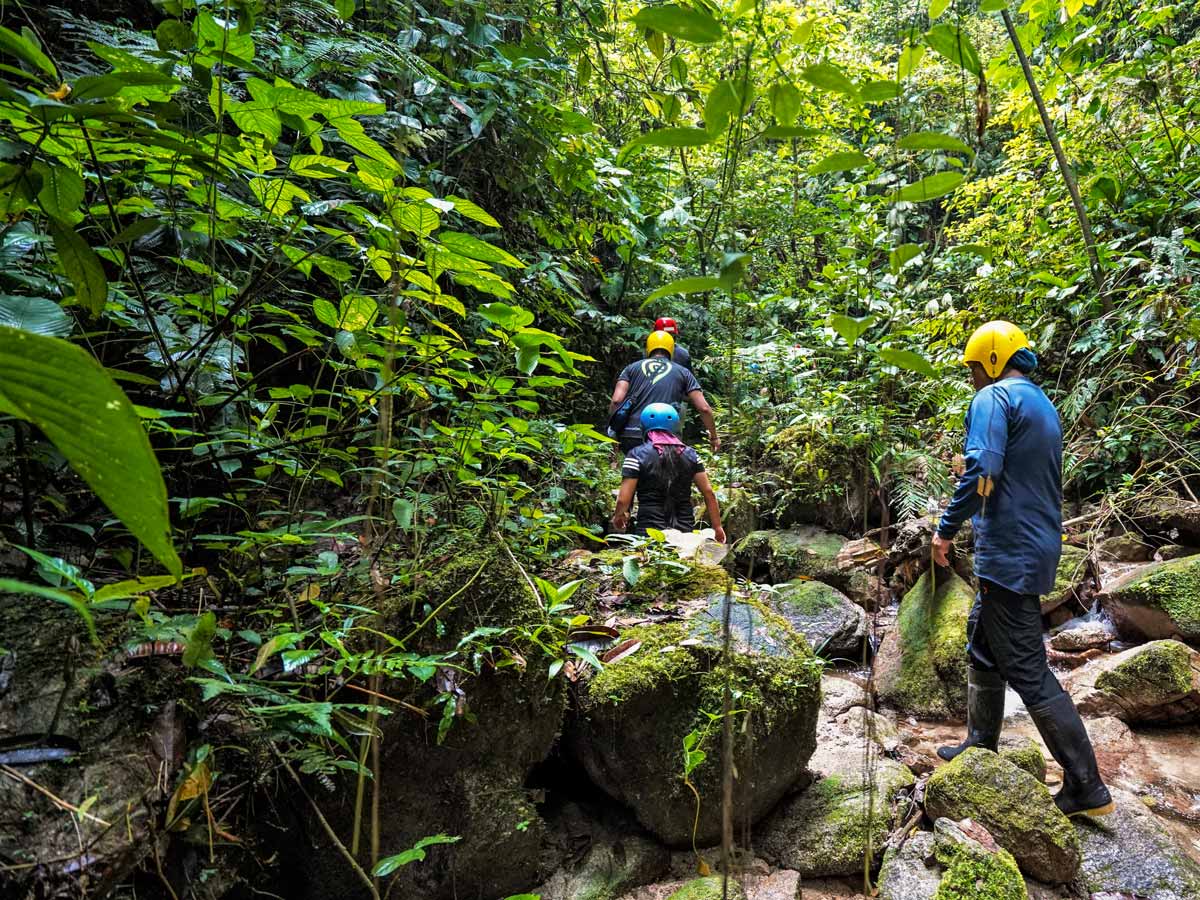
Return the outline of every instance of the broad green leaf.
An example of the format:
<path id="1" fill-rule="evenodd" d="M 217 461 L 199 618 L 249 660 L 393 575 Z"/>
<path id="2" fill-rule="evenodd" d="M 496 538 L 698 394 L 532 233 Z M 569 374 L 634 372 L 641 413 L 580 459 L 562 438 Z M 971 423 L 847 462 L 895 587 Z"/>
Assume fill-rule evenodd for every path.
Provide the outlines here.
<path id="1" fill-rule="evenodd" d="M 530 324 L 534 321 L 534 314 L 528 310 L 499 302 L 481 305 L 476 311 L 485 319 L 506 330 L 514 331 Z"/>
<path id="2" fill-rule="evenodd" d="M 354 294 L 345 296 L 341 301 L 338 313 L 338 327 L 348 331 L 360 331 L 370 326 L 374 321 L 378 312 L 378 305 L 374 299 L 363 295 Z"/>
<path id="3" fill-rule="evenodd" d="M 64 270 L 74 286 L 77 298 L 81 305 L 93 315 L 99 315 L 103 310 L 107 299 L 108 285 L 100 259 L 83 238 L 70 227 L 53 219 L 49 224 L 49 229 Z"/>
<path id="4" fill-rule="evenodd" d="M 195 46 L 196 40 L 194 33 L 186 24 L 179 20 L 167 18 L 163 20 L 155 30 L 155 39 L 160 50 L 166 53 L 174 51 L 186 51 Z"/>
<path id="5" fill-rule="evenodd" d="M 431 234 L 440 226 L 440 219 L 436 209 L 422 202 L 397 205 L 395 209 L 395 221 L 398 226 L 417 235 L 424 236 Z"/>
<path id="6" fill-rule="evenodd" d="M 982 0 L 979 9 L 983 12 L 997 12 L 1006 9 L 1008 5 L 1007 0 Z"/>
<path id="7" fill-rule="evenodd" d="M 802 78 L 820 89 L 840 93 L 852 97 L 858 97 L 858 92 L 853 82 L 835 65 L 828 63 L 821 63 L 808 66 L 801 73 Z"/>
<path id="8" fill-rule="evenodd" d="M 921 252 L 921 246 L 914 243 L 905 243 L 892 250 L 889 255 L 889 263 L 890 269 L 893 274 L 898 274 L 906 263 L 918 256 Z"/>
<path id="9" fill-rule="evenodd" d="M 540 360 L 540 352 L 537 346 L 520 347 L 516 352 L 516 366 L 519 371 L 526 375 L 531 375 L 536 368 Z"/>
<path id="10" fill-rule="evenodd" d="M 166 490 L 158 464 L 138 415 L 126 396 L 96 360 L 83 349 L 59 338 L 41 336 L 0 326 L 0 409 L 38 426 L 97 495 L 124 524 L 171 573 L 179 577 L 183 568 L 172 544 Z"/>
<path id="11" fill-rule="evenodd" d="M 701 146 L 712 142 L 714 136 L 706 129 L 683 127 L 666 127 L 645 133 L 628 142 L 621 152 L 640 146 L 675 147 L 684 147 Z"/>
<path id="12" fill-rule="evenodd" d="M 878 351 L 879 358 L 884 364 L 910 371 L 930 377 L 935 377 L 936 372 L 927 360 L 921 355 L 911 351 L 887 348 Z"/>
<path id="13" fill-rule="evenodd" d="M 792 83 L 782 82 L 771 87 L 770 97 L 772 112 L 777 122 L 784 126 L 792 126 L 797 119 L 801 110 L 802 98 L 800 92 Z"/>
<path id="14" fill-rule="evenodd" d="M 150 591 L 163 589 L 175 585 L 181 580 L 185 580 L 205 574 L 205 570 L 200 568 L 184 574 L 181 579 L 172 575 L 139 577 L 105 585 L 96 590 L 92 599 L 94 605 L 124 600 L 144 594 Z"/>
<path id="15" fill-rule="evenodd" d="M 354 14 L 356 6 L 354 0 L 335 0 L 335 8 L 340 18 L 347 22 Z"/>
<path id="16" fill-rule="evenodd" d="M 854 318 L 840 314 L 835 314 L 830 316 L 828 324 L 851 346 L 878 320 L 878 316 L 871 314 L 861 318 Z"/>
<path id="17" fill-rule="evenodd" d="M 0 50 L 8 53 L 21 59 L 52 79 L 57 80 L 58 76 L 56 69 L 47 55 L 32 41 L 8 28 L 0 26 Z"/>
<path id="18" fill-rule="evenodd" d="M 201 11 L 194 22 L 195 32 L 202 45 L 207 44 L 210 50 L 248 62 L 253 60 L 255 53 L 255 47 L 253 39 L 249 33 L 242 34 L 236 21 L 228 21 L 223 25 L 209 12 Z"/>
<path id="19" fill-rule="evenodd" d="M 210 611 L 202 614 L 188 633 L 185 649 L 182 658 L 183 665 L 188 668 L 193 668 L 214 657 L 212 643 L 216 633 L 216 618 L 214 613 Z"/>
<path id="20" fill-rule="evenodd" d="M 74 171 L 63 166 L 39 167 L 42 178 L 42 186 L 37 196 L 42 207 L 49 216 L 64 223 L 68 222 L 84 200 L 85 190 L 82 178 Z"/>
<path id="21" fill-rule="evenodd" d="M 525 268 L 525 263 L 501 248 L 468 234 L 454 231 L 443 230 L 436 235 L 437 240 L 447 249 L 458 255 L 483 262 L 496 263 L 511 268 Z"/>
<path id="22" fill-rule="evenodd" d="M 920 150 L 945 150 L 974 155 L 974 150 L 967 144 L 958 138 L 940 132 L 930 131 L 924 131 L 906 135 L 897 142 L 897 146 L 901 149 Z"/>
<path id="23" fill-rule="evenodd" d="M 885 80 L 873 80 L 862 85 L 860 94 L 864 102 L 882 102 L 898 98 L 900 91 L 898 82 Z"/>
<path id="24" fill-rule="evenodd" d="M 720 23 L 709 14 L 701 10 L 674 5 L 659 6 L 642 8 L 633 18 L 633 22 L 641 27 L 655 30 L 694 43 L 715 43 L 723 37 L 724 30 Z"/>
<path id="25" fill-rule="evenodd" d="M 723 257 L 718 278 L 721 287 L 731 291 L 742 278 L 745 270 L 751 259 L 751 254 L 743 252 L 726 252 Z"/>
<path id="26" fill-rule="evenodd" d="M 749 97 L 745 94 L 749 85 L 745 82 L 735 82 L 729 79 L 721 79 L 710 91 L 706 99 L 703 115 L 707 131 L 714 134 L 722 131 L 726 128 L 731 117 L 744 114 L 749 105 Z"/>
<path id="27" fill-rule="evenodd" d="M 873 162 L 864 154 L 857 151 L 844 151 L 831 154 L 809 168 L 808 172 L 812 175 L 848 171 L 869 166 Z"/>
<path id="28" fill-rule="evenodd" d="M 956 64 L 977 76 L 981 75 L 982 67 L 979 55 L 967 35 L 956 26 L 941 24 L 933 27 L 925 35 L 925 40 L 929 47 Z"/>
<path id="29" fill-rule="evenodd" d="M 943 171 L 926 177 L 903 187 L 891 196 L 892 201 L 922 202 L 940 197 L 950 193 L 963 181 L 964 177 L 963 173 Z"/>
<path id="30" fill-rule="evenodd" d="M 664 33 L 648 27 L 645 31 L 645 37 L 647 45 L 651 52 L 656 58 L 661 60 L 664 56 L 666 47 Z"/>
<path id="31" fill-rule="evenodd" d="M 791 37 L 792 41 L 799 45 L 805 45 L 811 38 L 815 23 L 815 18 L 810 17 L 795 27 L 792 32 Z"/>
<path id="32" fill-rule="evenodd" d="M 951 254 L 969 254 L 978 256 L 986 262 L 991 262 L 994 256 L 995 251 L 986 245 L 978 243 L 970 243 L 953 246 L 949 248 L 947 252 Z"/>
<path id="33" fill-rule="evenodd" d="M 73 320 L 57 303 L 46 298 L 0 295 L 0 325 L 45 336 L 66 337 L 73 330 Z"/>
<path id="34" fill-rule="evenodd" d="M 1084 0 L 1063 0 L 1063 10 L 1067 19 L 1072 18 L 1080 12 L 1084 5 Z"/>
<path id="35" fill-rule="evenodd" d="M 622 566 L 622 575 L 628 586 L 632 587 L 636 585 L 641 575 L 641 568 L 637 558 L 634 556 L 628 556 L 624 558 Z"/>
<path id="36" fill-rule="evenodd" d="M 242 132 L 258 134 L 267 137 L 272 147 L 280 139 L 282 126 L 278 114 L 266 103 L 255 100 L 247 103 L 235 103 L 227 101 L 225 108 L 235 123 Z"/>
<path id="37" fill-rule="evenodd" d="M 500 223 L 481 207 L 469 200 L 453 195 L 448 195 L 446 199 L 454 204 L 454 210 L 458 214 L 491 227 L 500 228 Z"/>
<path id="38" fill-rule="evenodd" d="M 909 44 L 902 51 L 898 60 L 897 75 L 899 80 L 904 80 L 920 63 L 926 49 L 924 45 L 916 44 Z"/>
<path id="39" fill-rule="evenodd" d="M 380 860 L 372 871 L 373 876 L 381 878 L 391 874 L 403 866 L 426 858 L 425 848 L 433 845 L 454 843 L 460 840 L 460 836 L 451 837 L 444 834 L 440 834 L 423 838 L 411 848 L 403 852 Z"/>
<path id="40" fill-rule="evenodd" d="M 83 620 L 93 643 L 100 645 L 91 611 L 87 603 L 81 595 L 40 584 L 29 583 L 7 578 L 0 578 L 0 595 L 8 594 L 17 595 L 31 595 L 60 602 L 72 608 Z"/>
<path id="41" fill-rule="evenodd" d="M 763 131 L 763 136 L 770 139 L 788 139 L 795 138 L 814 137 L 824 133 L 819 129 L 802 126 L 789 126 L 775 125 L 767 128 Z"/>
<path id="42" fill-rule="evenodd" d="M 663 297 L 678 294 L 700 293 L 721 288 L 722 284 L 720 278 L 709 276 L 694 276 L 684 278 L 671 282 L 656 289 L 647 297 L 645 303 L 653 302 Z"/>
<path id="43" fill-rule="evenodd" d="M 949 5 L 950 0 L 931 0 L 928 10 L 928 17 L 931 22 L 935 20 L 943 14 Z"/>

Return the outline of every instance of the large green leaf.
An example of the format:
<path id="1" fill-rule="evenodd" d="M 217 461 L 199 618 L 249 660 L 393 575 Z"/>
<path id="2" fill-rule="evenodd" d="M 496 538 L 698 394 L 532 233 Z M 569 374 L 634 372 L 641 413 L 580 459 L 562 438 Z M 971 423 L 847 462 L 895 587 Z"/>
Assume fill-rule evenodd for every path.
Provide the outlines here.
<path id="1" fill-rule="evenodd" d="M 92 356 L 79 347 L 58 338 L 38 335 L 8 327 L 0 327 L 0 411 L 30 422 L 40 428 L 72 466 L 116 516 L 172 574 L 179 576 L 183 570 L 171 540 L 166 488 L 154 453 L 138 416 L 128 398 Z"/>
<path id="2" fill-rule="evenodd" d="M 659 287 L 646 298 L 645 305 L 668 295 L 699 293 L 722 288 L 722 282 L 720 278 L 709 276 L 694 276 L 680 279 Z"/>
<path id="3" fill-rule="evenodd" d="M 898 246 L 889 253 L 889 266 L 892 274 L 898 274 L 905 265 L 907 263 L 917 257 L 921 253 L 922 249 L 920 245 L 915 243 L 906 243 Z"/>
<path id="4" fill-rule="evenodd" d="M 956 64 L 977 76 L 981 75 L 982 67 L 979 55 L 968 36 L 957 27 L 947 24 L 933 26 L 925 35 L 925 40 L 929 47 Z"/>
<path id="5" fill-rule="evenodd" d="M 878 316 L 872 314 L 859 318 L 855 318 L 840 314 L 835 314 L 830 316 L 828 324 L 851 346 L 878 320 Z"/>
<path id="6" fill-rule="evenodd" d="M 85 192 L 84 184 L 80 176 L 74 171 L 63 166 L 39 167 L 42 178 L 42 186 L 37 195 L 38 200 L 47 214 L 55 219 L 66 222 L 79 207 L 84 200 Z"/>
<path id="7" fill-rule="evenodd" d="M 902 51 L 897 62 L 897 73 L 898 79 L 903 80 L 918 66 L 925 53 L 925 46 L 920 44 L 908 44 Z"/>
<path id="8" fill-rule="evenodd" d="M 862 85 L 860 94 L 863 101 L 868 102 L 882 102 L 898 98 L 900 91 L 898 82 L 886 80 L 873 80 Z"/>
<path id="9" fill-rule="evenodd" d="M 773 86 L 770 93 L 771 108 L 776 121 L 784 126 L 792 126 L 797 119 L 801 110 L 802 98 L 799 90 L 792 84 L 788 82 L 780 82 Z"/>
<path id="10" fill-rule="evenodd" d="M 922 150 L 945 150 L 974 155 L 974 150 L 967 144 L 958 138 L 940 132 L 930 131 L 923 131 L 906 135 L 897 142 L 897 146 L 901 149 Z"/>
<path id="11" fill-rule="evenodd" d="M 98 315 L 103 311 L 107 298 L 108 285 L 100 259 L 81 236 L 71 228 L 53 219 L 48 226 L 62 265 L 73 285 L 80 304 L 93 315 Z"/>
<path id="12" fill-rule="evenodd" d="M 926 177 L 903 187 L 892 195 L 891 201 L 922 202 L 940 197 L 950 193 L 964 180 L 964 174 L 957 172 L 943 171 Z"/>
<path id="13" fill-rule="evenodd" d="M 820 63 L 808 66 L 801 73 L 802 78 L 820 89 L 844 94 L 853 97 L 857 97 L 858 91 L 853 82 L 835 65 L 828 63 Z"/>
<path id="14" fill-rule="evenodd" d="M 0 325 L 46 336 L 64 337 L 70 333 L 73 327 L 72 318 L 56 303 L 46 298 L 0 295 Z"/>
<path id="15" fill-rule="evenodd" d="M 443 246 L 458 255 L 483 262 L 496 263 L 512 268 L 525 268 L 525 264 L 520 260 L 505 250 L 473 236 L 464 233 L 444 230 L 435 235 Z"/>
<path id="16" fill-rule="evenodd" d="M 869 166 L 872 162 L 869 157 L 858 151 L 844 151 L 831 154 L 809 168 L 809 174 L 816 175 L 828 173 L 848 171 Z"/>
<path id="17" fill-rule="evenodd" d="M 31 40 L 5 27 L 0 26 L 0 50 L 8 53 L 21 59 L 52 79 L 58 79 L 57 71 L 48 56 Z"/>
<path id="18" fill-rule="evenodd" d="M 673 5 L 642 8 L 633 18 L 634 23 L 641 27 L 655 30 L 694 43 L 715 43 L 723 37 L 724 30 L 720 23 L 709 14 L 701 10 Z"/>
<path id="19" fill-rule="evenodd" d="M 936 20 L 946 10 L 949 5 L 949 0 L 932 0 L 929 4 L 928 15 L 930 21 Z"/>
<path id="20" fill-rule="evenodd" d="M 911 371 L 933 378 L 937 374 L 930 363 L 922 356 L 912 351 L 887 348 L 878 351 L 878 357 L 884 364 Z"/>
<path id="21" fill-rule="evenodd" d="M 683 127 L 667 127 L 648 132 L 637 137 L 627 143 L 621 152 L 640 146 L 679 147 L 701 146 L 710 143 L 715 137 L 706 129 Z"/>
<path id="22" fill-rule="evenodd" d="M 749 93 L 751 88 L 748 80 L 736 82 L 729 79 L 722 79 L 712 88 L 707 96 L 703 112 L 706 128 L 711 133 L 721 132 L 725 129 L 731 117 L 743 115 L 749 106 Z"/>

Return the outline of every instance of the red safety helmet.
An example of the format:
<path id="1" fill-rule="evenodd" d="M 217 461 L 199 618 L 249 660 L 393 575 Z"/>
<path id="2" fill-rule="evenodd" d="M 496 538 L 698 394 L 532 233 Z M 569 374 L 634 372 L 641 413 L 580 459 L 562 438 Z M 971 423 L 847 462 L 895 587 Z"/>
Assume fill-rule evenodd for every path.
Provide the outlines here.
<path id="1" fill-rule="evenodd" d="M 666 317 L 661 317 L 656 320 L 655 326 L 655 330 L 667 332 L 677 336 L 679 332 L 678 326 L 674 318 Z"/>

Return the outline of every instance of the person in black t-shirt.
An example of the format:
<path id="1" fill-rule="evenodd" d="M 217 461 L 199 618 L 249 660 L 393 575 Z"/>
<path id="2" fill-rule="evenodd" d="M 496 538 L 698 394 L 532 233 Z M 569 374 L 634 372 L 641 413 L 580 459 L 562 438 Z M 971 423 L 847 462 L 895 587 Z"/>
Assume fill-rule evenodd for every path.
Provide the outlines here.
<path id="1" fill-rule="evenodd" d="M 614 529 L 622 532 L 629 523 L 631 506 L 636 495 L 638 506 L 633 533 L 646 534 L 647 528 L 665 529 L 672 528 L 687 532 L 694 531 L 695 523 L 691 500 L 691 488 L 694 483 L 702 492 L 717 541 L 724 543 L 727 538 L 721 523 L 719 504 L 702 463 L 694 449 L 684 444 L 675 433 L 679 425 L 678 413 L 670 404 L 658 402 L 644 407 L 639 418 L 646 435 L 645 441 L 632 449 L 625 458 L 622 468 L 622 481 L 612 522 Z"/>
<path id="2" fill-rule="evenodd" d="M 674 347 L 673 337 L 668 332 L 656 331 L 647 336 L 647 358 L 629 364 L 619 375 L 610 403 L 610 417 L 629 398 L 632 402 L 621 433 L 609 435 L 619 439 L 621 450 L 627 453 L 643 442 L 644 438 L 639 418 L 642 410 L 653 403 L 679 404 L 686 398 L 699 413 L 710 436 L 710 445 L 713 452 L 719 451 L 720 445 L 711 408 L 707 402 L 697 380 L 690 370 L 673 363 L 670 358 Z"/>
<path id="3" fill-rule="evenodd" d="M 670 317 L 661 317 L 656 320 L 655 331 L 663 331 L 671 334 L 675 342 L 672 357 L 673 362 L 690 370 L 692 365 L 689 351 L 679 342 L 679 329 L 676 320 Z"/>

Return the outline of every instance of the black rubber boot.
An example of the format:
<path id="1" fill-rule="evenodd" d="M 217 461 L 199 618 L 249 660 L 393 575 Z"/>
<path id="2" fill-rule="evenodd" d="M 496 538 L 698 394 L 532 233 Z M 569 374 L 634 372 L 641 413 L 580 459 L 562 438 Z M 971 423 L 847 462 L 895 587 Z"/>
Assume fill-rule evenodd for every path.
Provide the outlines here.
<path id="1" fill-rule="evenodd" d="M 1050 701 L 1030 708 L 1029 713 L 1052 755 L 1064 771 L 1063 786 L 1054 798 L 1058 808 L 1067 816 L 1081 815 L 1102 816 L 1112 812 L 1115 807 L 1110 794 L 1100 777 L 1093 748 L 1083 723 L 1069 695 L 1064 692 Z"/>
<path id="2" fill-rule="evenodd" d="M 1004 714 L 1005 680 L 999 673 L 982 671 L 968 666 L 968 691 L 967 738 L 959 745 L 938 748 L 937 753 L 944 760 L 951 760 L 969 748 L 978 746 L 997 752 Z"/>

